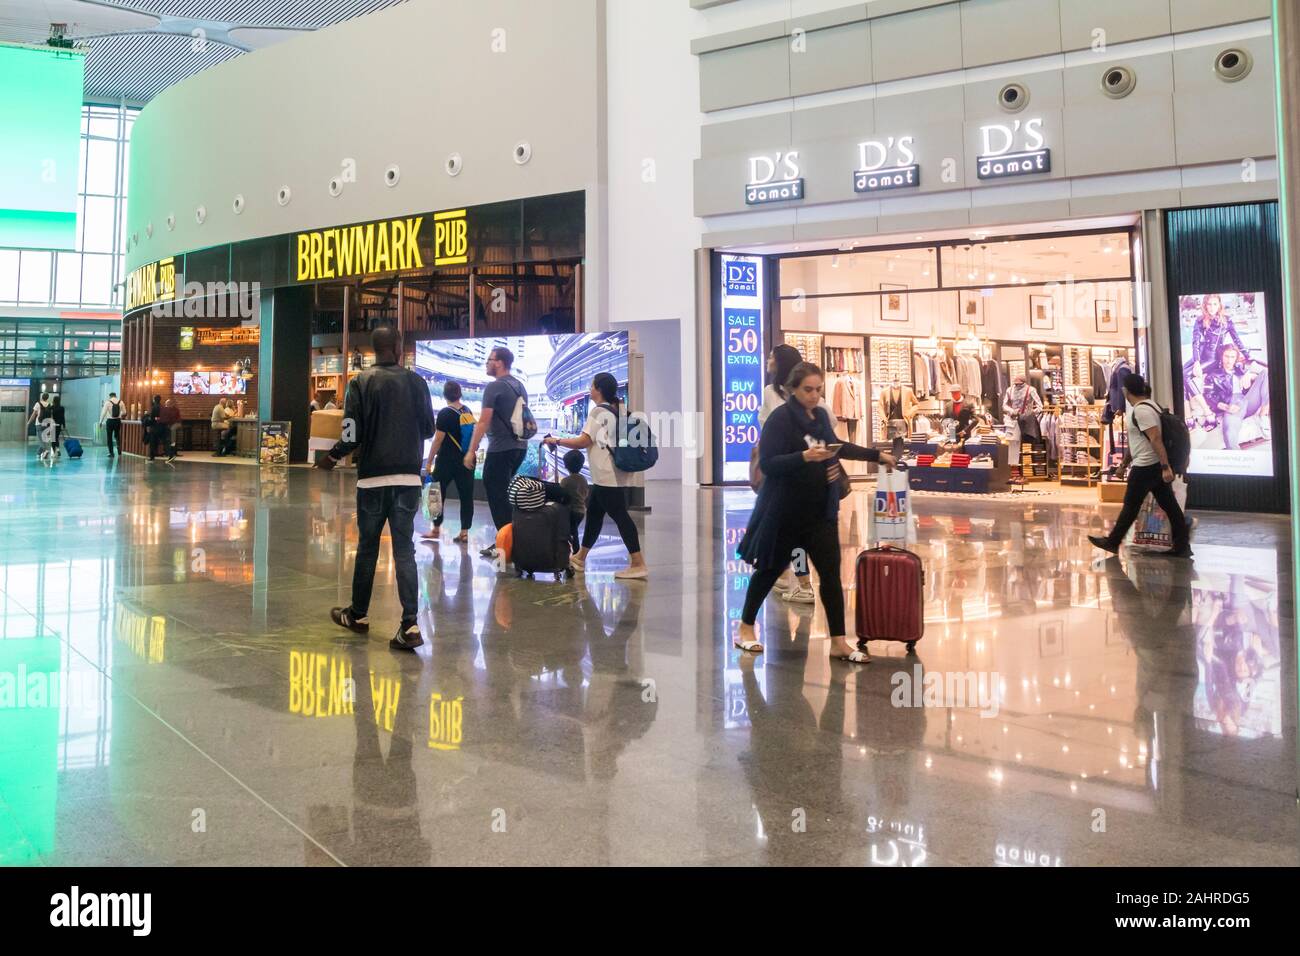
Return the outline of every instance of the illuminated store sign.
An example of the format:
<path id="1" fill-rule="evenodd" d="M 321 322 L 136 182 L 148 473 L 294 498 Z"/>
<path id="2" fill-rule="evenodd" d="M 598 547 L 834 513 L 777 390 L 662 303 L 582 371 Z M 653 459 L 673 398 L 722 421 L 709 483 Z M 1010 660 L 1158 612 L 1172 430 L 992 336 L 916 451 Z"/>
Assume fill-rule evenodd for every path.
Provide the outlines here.
<path id="1" fill-rule="evenodd" d="M 465 264 L 468 260 L 468 223 L 465 209 L 434 213 L 435 232 L 434 251 L 434 266 Z"/>
<path id="2" fill-rule="evenodd" d="M 126 311 L 155 303 L 174 300 L 176 289 L 176 270 L 174 257 L 170 257 L 142 266 L 127 275 L 127 292 Z"/>
<path id="3" fill-rule="evenodd" d="M 749 179 L 745 188 L 745 201 L 748 206 L 804 199 L 804 181 L 800 176 L 797 152 L 779 152 L 770 157 L 763 155 L 749 158 Z"/>
<path id="4" fill-rule="evenodd" d="M 423 269 L 424 265 L 418 244 L 419 232 L 424 216 L 418 216 L 298 233 L 296 237 L 296 281 L 308 281 Z"/>
<path id="5" fill-rule="evenodd" d="M 759 438 L 758 412 L 761 404 L 764 383 L 763 294 L 762 258 L 747 256 L 721 255 L 721 326 L 717 335 L 721 373 L 722 439 L 722 482 L 747 481 L 751 453 Z"/>
<path id="6" fill-rule="evenodd" d="M 195 339 L 195 331 L 194 327 L 181 327 L 179 346 L 180 350 L 193 350 Z"/>
<path id="7" fill-rule="evenodd" d="M 223 328 L 198 328 L 193 331 L 199 345 L 208 346 L 252 344 L 260 343 L 260 326 L 240 327 Z M 182 349 L 184 346 L 184 329 L 182 329 Z"/>
<path id="8" fill-rule="evenodd" d="M 911 147 L 915 137 L 907 136 L 896 139 L 890 136 L 886 141 L 872 140 L 859 143 L 859 167 L 854 173 L 854 191 L 858 193 L 871 193 L 896 189 L 920 186 L 920 165 L 915 163 L 915 155 Z M 894 162 L 893 166 L 888 165 L 892 155 Z"/>
<path id="9" fill-rule="evenodd" d="M 1017 119 L 1012 126 L 997 123 L 981 127 L 982 143 L 982 152 L 977 158 L 977 175 L 980 180 L 992 180 L 1051 172 L 1051 155 L 1049 149 L 1044 148 L 1044 138 L 1041 131 L 1043 119 L 1035 118 L 1022 123 Z M 1016 135 L 1023 132 L 1023 140 L 1018 141 Z"/>

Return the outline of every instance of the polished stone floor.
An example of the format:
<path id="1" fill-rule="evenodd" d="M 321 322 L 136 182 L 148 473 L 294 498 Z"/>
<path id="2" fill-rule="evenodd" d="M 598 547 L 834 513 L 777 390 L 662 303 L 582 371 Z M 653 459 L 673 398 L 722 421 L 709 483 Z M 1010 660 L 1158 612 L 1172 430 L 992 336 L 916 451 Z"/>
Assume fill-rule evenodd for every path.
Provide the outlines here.
<path id="1" fill-rule="evenodd" d="M 106 461 L 93 448 L 83 460 L 43 468 L 29 451 L 0 451 L 0 864 L 398 864 L 1295 865 L 1300 862 L 1296 802 L 1296 655 L 1287 523 L 1269 516 L 1201 514 L 1194 568 L 1145 556 L 1101 563 L 1085 540 L 1115 508 L 1057 502 L 918 498 L 918 551 L 926 561 L 926 635 L 915 658 L 879 644 L 868 667 L 829 663 L 822 614 L 769 600 L 761 625 L 769 653 L 743 662 L 727 638 L 742 605 L 747 571 L 728 555 L 742 531 L 753 496 L 652 484 L 644 541 L 653 576 L 647 583 L 614 581 L 623 554 L 615 538 L 603 539 L 584 576 L 562 584 L 502 576 L 475 555 L 487 513 L 480 505 L 475 549 L 419 544 L 421 621 L 428 643 L 412 656 L 387 649 L 398 607 L 385 545 L 367 641 L 333 628 L 325 614 L 346 599 L 355 537 L 352 477 L 293 469 L 276 473 L 197 462 Z M 863 544 L 865 495 L 842 520 L 846 560 Z"/>

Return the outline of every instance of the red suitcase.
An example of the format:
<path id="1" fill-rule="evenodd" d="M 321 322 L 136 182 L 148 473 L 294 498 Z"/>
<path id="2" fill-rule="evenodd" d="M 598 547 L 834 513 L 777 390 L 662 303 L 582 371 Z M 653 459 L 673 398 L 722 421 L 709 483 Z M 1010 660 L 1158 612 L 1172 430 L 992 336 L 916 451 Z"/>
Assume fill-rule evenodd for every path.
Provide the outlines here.
<path id="1" fill-rule="evenodd" d="M 861 552 L 856 567 L 857 594 L 855 619 L 857 636 L 861 644 L 869 640 L 889 640 L 905 642 L 910 653 L 924 632 L 923 601 L 924 573 L 920 557 L 906 549 L 885 546 Z"/>

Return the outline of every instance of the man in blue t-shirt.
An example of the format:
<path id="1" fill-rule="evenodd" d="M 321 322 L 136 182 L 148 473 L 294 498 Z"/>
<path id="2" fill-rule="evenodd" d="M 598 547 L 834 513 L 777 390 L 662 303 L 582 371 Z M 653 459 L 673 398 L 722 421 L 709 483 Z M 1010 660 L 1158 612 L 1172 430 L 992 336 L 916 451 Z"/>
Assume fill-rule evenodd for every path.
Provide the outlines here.
<path id="1" fill-rule="evenodd" d="M 498 347 L 489 352 L 485 370 L 494 380 L 484 389 L 482 410 L 464 459 L 465 467 L 472 471 L 476 464 L 477 449 L 485 434 L 490 439 L 483 470 L 483 482 L 494 524 L 498 530 L 511 522 L 511 510 L 507 496 L 509 482 L 524 460 L 528 443 L 516 436 L 512 424 L 515 407 L 521 397 L 526 404 L 528 397 L 524 385 L 511 374 L 514 356 L 508 348 Z M 480 553 L 485 557 L 495 557 L 495 547 L 488 547 Z"/>

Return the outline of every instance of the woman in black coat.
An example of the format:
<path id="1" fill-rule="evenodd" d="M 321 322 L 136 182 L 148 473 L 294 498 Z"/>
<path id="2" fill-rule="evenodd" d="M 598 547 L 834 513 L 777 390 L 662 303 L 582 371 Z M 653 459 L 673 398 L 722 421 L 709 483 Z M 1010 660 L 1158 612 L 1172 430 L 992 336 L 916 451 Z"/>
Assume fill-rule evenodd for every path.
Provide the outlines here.
<path id="1" fill-rule="evenodd" d="M 821 599 L 826 615 L 832 644 L 830 657 L 857 663 L 868 662 L 867 652 L 854 649 L 845 638 L 844 603 L 840 580 L 840 546 L 838 527 L 841 468 L 837 459 L 876 461 L 891 469 L 895 461 L 890 455 L 849 443 L 841 444 L 824 409 L 819 408 L 824 388 L 824 372 L 812 363 L 801 363 L 792 370 L 784 388 L 789 400 L 768 417 L 760 438 L 759 460 L 765 478 L 737 554 L 756 569 L 751 577 L 739 629 L 732 644 L 743 651 L 758 653 L 764 649 L 755 636 L 754 625 L 758 610 L 782 571 L 791 563 L 796 548 L 802 548 L 818 572 Z M 839 445 L 834 452 L 827 445 Z"/>

